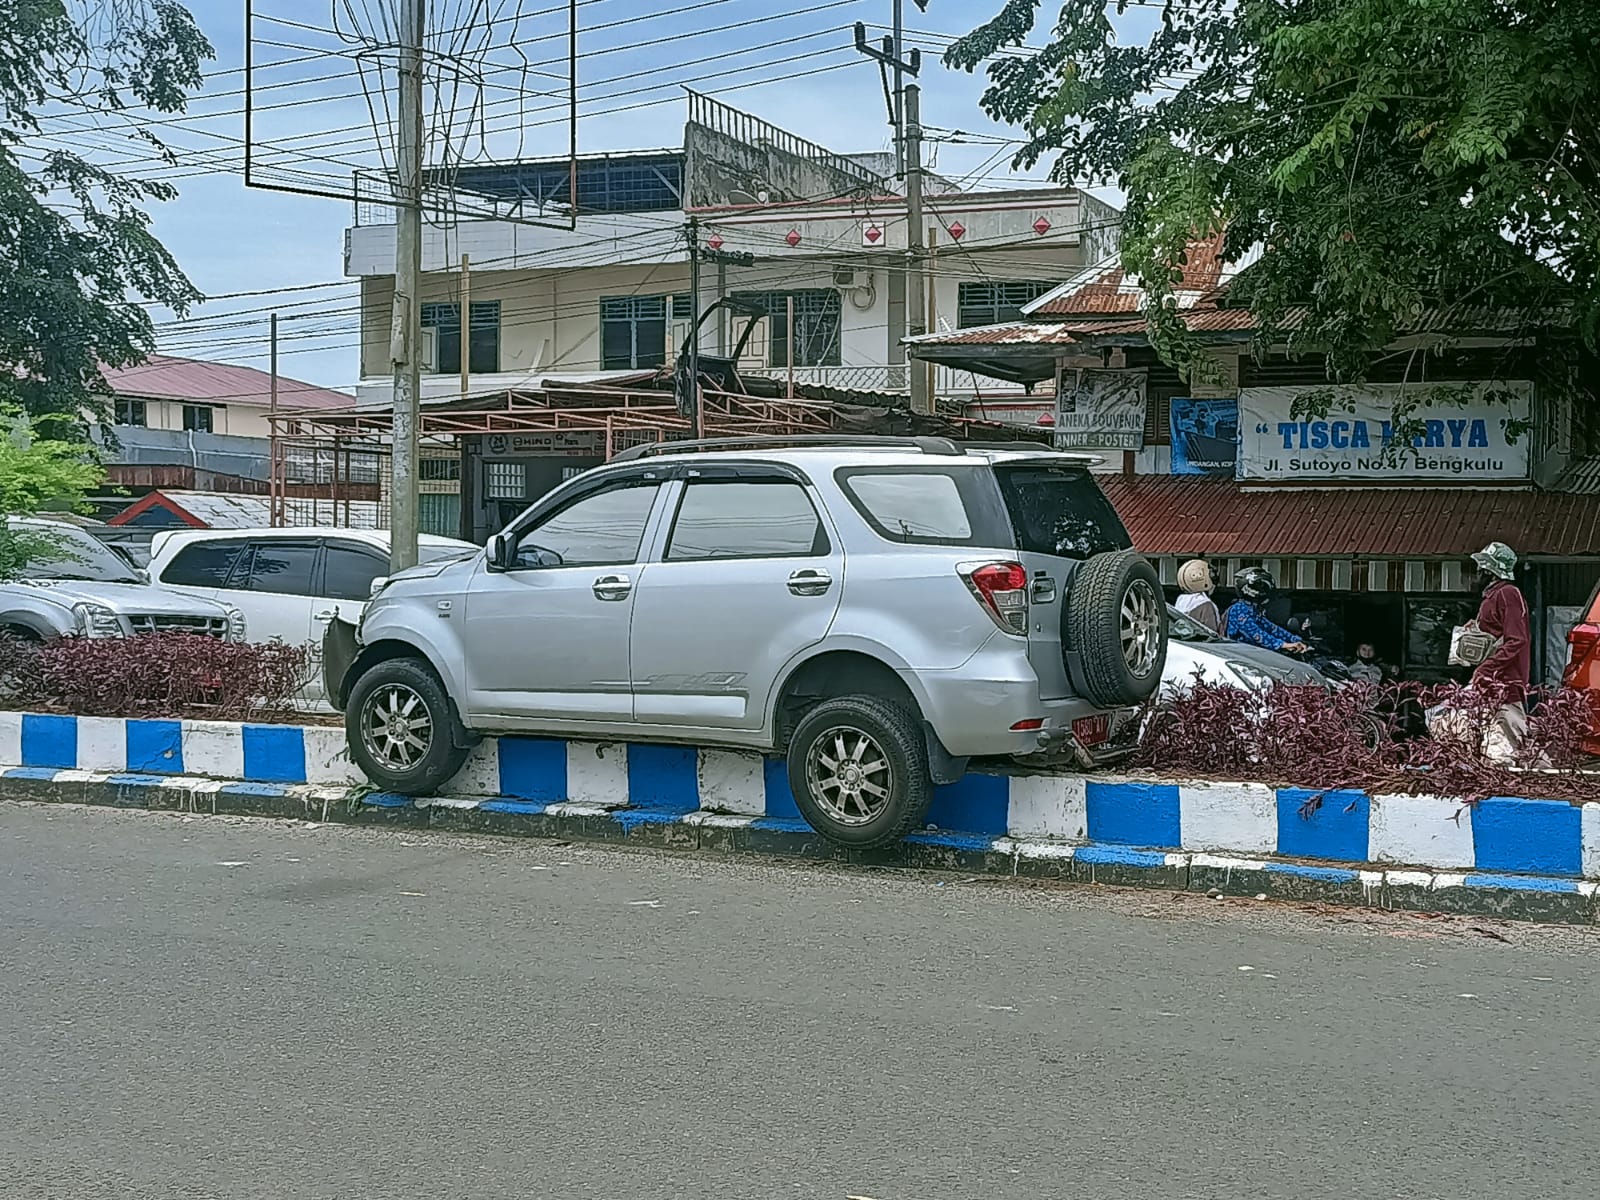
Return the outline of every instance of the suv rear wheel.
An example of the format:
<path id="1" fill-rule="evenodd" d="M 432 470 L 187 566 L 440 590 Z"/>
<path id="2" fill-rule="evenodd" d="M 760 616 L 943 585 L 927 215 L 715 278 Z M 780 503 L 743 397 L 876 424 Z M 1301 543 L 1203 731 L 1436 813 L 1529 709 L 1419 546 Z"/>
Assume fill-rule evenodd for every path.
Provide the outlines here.
<path id="1" fill-rule="evenodd" d="M 465 761 L 468 751 L 460 746 L 460 722 L 442 685 L 429 666 L 411 658 L 396 658 L 377 663 L 355 683 L 345 708 L 346 735 L 352 759 L 375 785 L 385 790 L 412 796 L 431 795 L 450 781 Z"/>
<path id="2" fill-rule="evenodd" d="M 1081 663 L 1082 680 L 1076 680 L 1087 700 L 1105 707 L 1138 704 L 1151 697 L 1160 683 L 1167 655 L 1167 611 L 1158 576 L 1148 561 L 1133 550 L 1096 555 L 1082 564 L 1074 578 L 1064 617 L 1067 645 L 1077 652 Z"/>
<path id="3" fill-rule="evenodd" d="M 898 703 L 868 695 L 853 695 L 825 701 L 809 711 L 797 726 L 788 751 L 788 775 L 797 806 L 811 826 L 830 840 L 850 848 L 867 849 L 894 844 L 922 823 L 933 795 L 926 744 L 915 717 Z"/>

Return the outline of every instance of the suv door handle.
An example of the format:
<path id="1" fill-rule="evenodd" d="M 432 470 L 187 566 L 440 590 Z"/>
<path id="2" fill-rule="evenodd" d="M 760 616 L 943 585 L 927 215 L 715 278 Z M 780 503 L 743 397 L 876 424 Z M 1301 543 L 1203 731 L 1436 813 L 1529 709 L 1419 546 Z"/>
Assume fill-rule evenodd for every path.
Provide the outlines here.
<path id="1" fill-rule="evenodd" d="M 813 569 L 803 569 L 792 572 L 788 580 L 788 589 L 797 596 L 816 596 L 824 594 L 828 591 L 832 583 L 831 575 L 825 571 Z"/>
<path id="2" fill-rule="evenodd" d="M 615 602 L 625 600 L 631 592 L 632 584 L 630 578 L 625 575 L 616 574 L 599 577 L 593 584 L 593 592 L 598 600 Z"/>

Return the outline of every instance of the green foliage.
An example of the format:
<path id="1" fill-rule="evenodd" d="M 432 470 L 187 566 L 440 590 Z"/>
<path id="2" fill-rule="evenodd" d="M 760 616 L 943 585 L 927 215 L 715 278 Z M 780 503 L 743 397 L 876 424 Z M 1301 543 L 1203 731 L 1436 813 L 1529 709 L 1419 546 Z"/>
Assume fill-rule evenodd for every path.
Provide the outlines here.
<path id="1" fill-rule="evenodd" d="M 121 122 L 145 149 L 176 161 L 135 112 L 180 113 L 213 51 L 186 10 L 166 0 L 0 0 L 0 279 L 0 400 L 36 414 L 106 415 L 102 367 L 136 364 L 155 349 L 151 319 L 130 294 L 182 311 L 201 297 L 151 232 L 145 204 L 175 196 L 171 185 L 122 175 L 81 154 L 82 135 L 50 136 L 54 117 Z"/>
<path id="2" fill-rule="evenodd" d="M 86 493 L 98 485 L 104 475 L 90 448 L 83 443 L 37 435 L 49 424 L 62 424 L 61 420 L 31 421 L 17 413 L 0 409 L 0 579 L 13 578 L 32 556 L 50 548 L 46 536 L 9 530 L 4 518 L 9 515 L 28 515 L 51 509 L 78 508 Z"/>
<path id="3" fill-rule="evenodd" d="M 1335 376 L 1359 378 L 1373 350 L 1414 325 L 1426 309 L 1442 310 L 1441 326 L 1469 324 L 1474 309 L 1570 304 L 1576 329 L 1591 351 L 1600 345 L 1600 4 L 1593 0 L 1173 0 L 1150 6 L 1115 5 L 1131 21 L 1154 11 L 1159 23 L 1142 44 L 1120 45 L 1102 0 L 1066 0 L 1042 50 L 1023 45 L 1039 23 L 1039 0 L 1009 0 L 997 16 L 951 48 L 946 61 L 968 70 L 987 63 L 985 111 L 1025 132 L 1016 163 L 1027 167 L 1052 156 L 1058 181 L 1118 182 L 1128 194 L 1121 255 L 1149 287 L 1153 341 L 1169 361 L 1193 371 L 1204 355 L 1168 306 L 1187 240 L 1224 220 L 1229 258 L 1261 245 L 1272 251 L 1236 281 L 1233 302 L 1248 304 L 1265 325 L 1265 340 L 1327 352 Z"/>

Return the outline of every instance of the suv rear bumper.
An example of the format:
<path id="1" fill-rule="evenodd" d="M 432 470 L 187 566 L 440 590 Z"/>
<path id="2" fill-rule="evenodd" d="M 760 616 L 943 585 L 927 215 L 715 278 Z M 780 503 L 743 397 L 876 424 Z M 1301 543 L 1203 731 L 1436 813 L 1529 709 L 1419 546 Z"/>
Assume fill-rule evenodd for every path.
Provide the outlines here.
<path id="1" fill-rule="evenodd" d="M 1085 766 L 1118 761 L 1129 754 L 1137 740 L 1137 716 L 1135 708 L 1105 708 L 1076 697 L 1042 701 L 1038 680 L 1024 656 L 981 653 L 956 670 L 907 672 L 902 676 L 922 705 L 924 717 L 949 753 L 956 758 L 1036 755 L 1050 750 L 1072 752 Z M 1107 740 L 1084 746 L 1073 732 L 1074 721 L 1105 715 Z M 981 664 L 989 670 L 974 670 Z"/>

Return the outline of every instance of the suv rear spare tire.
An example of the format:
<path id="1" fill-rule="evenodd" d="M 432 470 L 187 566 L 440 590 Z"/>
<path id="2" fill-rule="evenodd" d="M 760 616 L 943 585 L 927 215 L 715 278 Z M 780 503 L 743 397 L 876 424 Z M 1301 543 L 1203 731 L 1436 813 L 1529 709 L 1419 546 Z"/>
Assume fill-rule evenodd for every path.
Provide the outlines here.
<path id="1" fill-rule="evenodd" d="M 1064 616 L 1066 646 L 1077 655 L 1080 678 L 1075 680 L 1087 699 L 1101 706 L 1137 705 L 1150 697 L 1160 684 L 1167 653 L 1167 611 L 1157 574 L 1149 562 L 1133 550 L 1096 555 L 1084 562 L 1074 577 Z"/>
<path id="2" fill-rule="evenodd" d="M 789 744 L 788 777 L 799 810 L 813 828 L 835 843 L 859 850 L 894 844 L 922 823 L 932 799 L 933 785 L 928 766 L 926 742 L 915 716 L 899 704 L 871 695 L 853 695 L 825 701 L 809 711 L 800 722 Z"/>
<path id="3" fill-rule="evenodd" d="M 362 675 L 351 690 L 345 709 L 347 740 L 352 759 L 372 783 L 383 790 L 411 796 L 429 796 L 449 782 L 463 765 L 468 752 L 461 744 L 459 719 L 441 682 L 427 664 L 412 658 L 397 658 L 380 661 Z"/>

